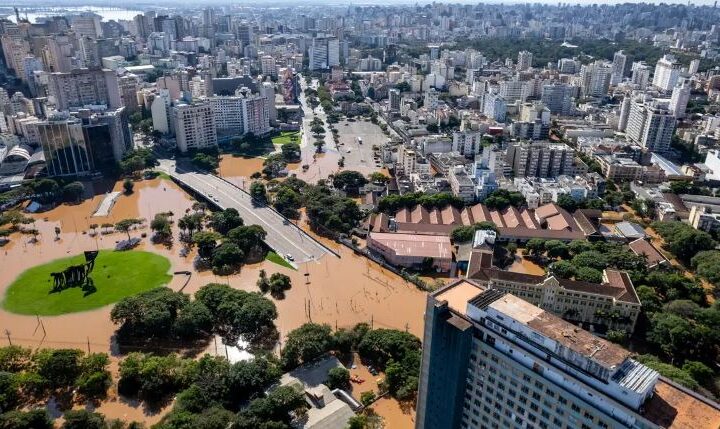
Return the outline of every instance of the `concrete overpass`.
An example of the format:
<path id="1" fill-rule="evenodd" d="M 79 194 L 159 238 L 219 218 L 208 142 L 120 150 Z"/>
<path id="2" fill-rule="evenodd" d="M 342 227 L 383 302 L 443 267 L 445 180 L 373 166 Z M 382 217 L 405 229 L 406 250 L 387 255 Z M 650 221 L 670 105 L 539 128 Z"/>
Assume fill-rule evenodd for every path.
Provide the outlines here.
<path id="1" fill-rule="evenodd" d="M 328 253 L 340 256 L 317 241 L 269 206 L 255 205 L 249 193 L 221 178 L 212 174 L 195 171 L 181 166 L 177 166 L 173 160 L 160 160 L 159 170 L 164 171 L 176 181 L 201 196 L 220 209 L 235 208 L 239 213 L 246 225 L 261 225 L 267 233 L 266 244 L 285 259 L 289 255 L 298 263 L 317 260 Z"/>

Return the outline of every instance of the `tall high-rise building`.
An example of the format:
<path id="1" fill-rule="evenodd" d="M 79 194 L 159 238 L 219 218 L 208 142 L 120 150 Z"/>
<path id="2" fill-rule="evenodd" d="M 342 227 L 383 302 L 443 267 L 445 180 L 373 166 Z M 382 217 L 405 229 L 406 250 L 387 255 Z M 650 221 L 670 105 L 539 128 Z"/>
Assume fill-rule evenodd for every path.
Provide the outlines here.
<path id="1" fill-rule="evenodd" d="M 74 38 L 68 35 L 56 34 L 47 37 L 46 44 L 42 52 L 43 60 L 46 71 L 53 72 L 67 73 L 73 70 L 74 64 L 75 43 Z"/>
<path id="2" fill-rule="evenodd" d="M 89 12 L 84 12 L 72 19 L 71 29 L 79 36 L 88 36 L 94 38 L 102 37 L 101 17 L 95 13 Z"/>
<path id="3" fill-rule="evenodd" d="M 89 149 L 83 131 L 82 123 L 79 119 L 65 116 L 57 116 L 36 124 L 40 142 L 45 158 L 47 171 L 49 176 L 57 176 L 86 175 L 92 172 Z"/>
<path id="4" fill-rule="evenodd" d="M 564 144 L 552 143 L 516 143 L 508 146 L 506 157 L 506 164 L 512 168 L 515 177 L 529 177 L 546 178 L 555 177 L 565 174 L 572 174 L 573 170 L 574 151 L 568 146 Z"/>
<path id="5" fill-rule="evenodd" d="M 498 122 L 504 122 L 506 118 L 507 114 L 507 104 L 504 98 L 498 94 L 490 93 L 485 93 L 483 103 L 483 112 L 487 117 L 492 119 Z"/>
<path id="6" fill-rule="evenodd" d="M 666 152 L 670 147 L 672 136 L 675 129 L 676 119 L 663 104 L 653 100 L 645 101 L 635 100 L 631 103 L 626 132 L 626 134 L 629 140 L 640 145 L 644 148 L 652 152 Z"/>
<path id="7" fill-rule="evenodd" d="M 521 70 L 526 70 L 532 67 L 532 63 L 533 55 L 531 52 L 523 50 L 518 53 L 518 58 L 517 69 L 523 71 Z"/>
<path id="8" fill-rule="evenodd" d="M 622 50 L 615 53 L 613 58 L 611 80 L 611 84 L 616 85 L 622 81 L 623 79 L 627 61 L 627 57 Z"/>
<path id="9" fill-rule="evenodd" d="M 19 35 L 12 34 L 3 34 L 0 39 L 2 46 L 6 66 L 14 71 L 16 76 L 21 77 L 25 75 L 23 59 L 30 53 L 30 47 L 28 42 Z"/>
<path id="10" fill-rule="evenodd" d="M 153 122 L 153 128 L 163 134 L 169 134 L 174 133 L 174 127 L 172 113 L 170 90 L 166 89 L 160 89 L 158 93 L 153 100 L 150 108 Z"/>
<path id="11" fill-rule="evenodd" d="M 544 105 L 549 109 L 552 114 L 565 115 L 571 115 L 574 106 L 573 101 L 573 93 L 575 92 L 575 88 L 567 84 L 561 83 L 554 83 L 552 84 L 547 84 L 542 86 L 541 100 Z"/>
<path id="12" fill-rule="evenodd" d="M 399 89 L 393 88 L 388 91 L 389 105 L 390 110 L 396 112 L 400 111 L 401 98 L 401 94 Z"/>
<path id="13" fill-rule="evenodd" d="M 318 37 L 313 39 L 312 45 L 309 49 L 308 53 L 309 57 L 309 66 L 310 70 L 328 69 L 334 66 L 340 65 L 340 57 L 339 40 L 334 37 Z"/>
<path id="14" fill-rule="evenodd" d="M 100 170 L 112 169 L 133 146 L 133 142 L 125 106 L 115 110 L 106 110 L 96 111 L 88 109 L 81 109 L 76 115 L 82 120 L 84 137 L 90 154 L 91 169 Z"/>
<path id="15" fill-rule="evenodd" d="M 633 62 L 632 67 L 631 84 L 637 85 L 638 89 L 642 90 L 646 89 L 649 83 L 650 69 L 644 62 Z"/>
<path id="16" fill-rule="evenodd" d="M 175 128 L 176 143 L 179 150 L 184 153 L 190 150 L 194 150 L 217 146 L 217 133 L 214 113 L 210 103 L 202 102 L 198 103 L 188 104 L 182 102 L 177 104 L 173 108 L 173 120 Z"/>
<path id="17" fill-rule="evenodd" d="M 588 97 L 602 97 L 607 95 L 609 88 L 612 71 L 612 65 L 603 61 L 597 61 L 591 64 L 582 66 L 581 71 L 582 84 L 581 88 L 583 96 Z"/>
<path id="18" fill-rule="evenodd" d="M 122 106 L 122 102 L 116 73 L 112 70 L 95 68 L 74 69 L 68 73 L 48 73 L 48 95 L 52 104 L 60 111 L 91 105 L 105 105 L 109 108 L 116 109 Z"/>
<path id="19" fill-rule="evenodd" d="M 261 135 L 267 133 L 270 129 L 270 111 L 268 98 L 264 95 L 254 94 L 247 88 L 244 87 L 237 90 L 235 95 L 231 96 L 216 96 L 208 98 L 214 116 L 217 129 L 221 135 L 238 135 L 250 133 Z"/>
<path id="20" fill-rule="evenodd" d="M 128 114 L 131 114 L 138 110 L 138 104 L 137 93 L 139 89 L 139 84 L 137 76 L 131 74 L 120 77 L 118 81 L 119 90 L 122 103 L 125 107 Z"/>
<path id="21" fill-rule="evenodd" d="M 720 406 L 660 376 L 657 372 L 633 359 L 633 354 L 513 295 L 494 289 L 489 289 L 473 281 L 459 280 L 429 295 L 427 301 L 415 429 L 545 428 L 577 429 L 697 427 L 699 415 L 716 421 L 720 416 Z M 678 412 L 679 408 L 693 412 Z"/>
<path id="22" fill-rule="evenodd" d="M 691 88 L 689 82 L 684 82 L 676 86 L 673 90 L 669 106 L 669 110 L 671 114 L 680 119 L 685 117 L 685 113 L 690 97 Z"/>
<path id="23" fill-rule="evenodd" d="M 652 85 L 664 91 L 670 91 L 676 86 L 680 73 L 680 65 L 673 55 L 664 55 L 657 63 L 655 69 Z"/>
<path id="24" fill-rule="evenodd" d="M 692 75 L 698 72 L 700 64 L 700 60 L 701 59 L 697 58 L 691 61 L 688 69 L 688 74 Z"/>
<path id="25" fill-rule="evenodd" d="M 245 23 L 238 26 L 237 29 L 238 35 L 238 39 L 242 44 L 244 46 L 250 45 L 253 41 L 253 33 L 252 28 L 249 24 Z"/>
<path id="26" fill-rule="evenodd" d="M 620 110 L 619 114 L 618 125 L 618 131 L 624 132 L 626 130 L 630 112 L 631 102 L 631 95 L 626 94 L 623 99 Z"/>
<path id="27" fill-rule="evenodd" d="M 270 55 L 264 55 L 260 57 L 261 71 L 263 75 L 268 76 L 277 77 L 277 67 L 276 62 L 274 57 Z"/>

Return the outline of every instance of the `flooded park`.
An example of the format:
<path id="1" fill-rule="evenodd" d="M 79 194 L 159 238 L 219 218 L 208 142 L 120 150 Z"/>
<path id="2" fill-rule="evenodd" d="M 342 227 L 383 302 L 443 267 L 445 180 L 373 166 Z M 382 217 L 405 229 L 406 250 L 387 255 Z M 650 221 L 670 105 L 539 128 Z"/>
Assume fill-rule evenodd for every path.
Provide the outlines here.
<path id="1" fill-rule="evenodd" d="M 227 283 L 230 287 L 257 292 L 256 282 L 261 268 L 269 274 L 280 271 L 292 279 L 292 287 L 283 300 L 274 300 L 279 314 L 276 323 L 282 340 L 288 332 L 307 322 L 326 323 L 335 328 L 351 327 L 360 322 L 370 323 L 376 328 L 386 327 L 405 330 L 421 338 L 425 295 L 412 284 L 363 257 L 357 256 L 349 249 L 326 240 L 339 255 L 327 254 L 319 260 L 300 264 L 296 270 L 267 261 L 243 266 L 239 273 L 228 276 L 218 276 L 209 271 L 198 272 L 193 269 L 194 252 L 181 256 L 182 245 L 175 239 L 174 245 L 153 244 L 146 237 L 136 249 L 161 255 L 170 261 L 170 274 L 189 270 L 190 276 L 174 274 L 167 287 L 191 294 L 207 283 Z M 117 241 L 126 238 L 125 233 L 113 232 L 91 234 L 93 224 L 101 232 L 103 224 L 111 224 L 127 218 L 143 218 L 149 221 L 138 229 L 128 232 L 133 237 L 152 234 L 146 224 L 159 212 L 172 212 L 176 219 L 192 208 L 194 200 L 169 179 L 158 178 L 136 182 L 133 193 L 119 196 L 107 217 L 92 217 L 105 194 L 100 194 L 75 205 L 61 205 L 44 213 L 30 214 L 38 233 L 36 242 L 30 235 L 11 234 L 9 243 L 0 249 L 4 274 L 0 279 L 0 295 L 4 296 L 7 289 L 19 275 L 29 268 L 90 250 L 113 249 Z M 109 317 L 112 304 L 95 310 L 52 316 L 20 315 L 0 309 L 0 328 L 8 329 L 3 342 L 34 348 L 71 348 L 110 353 L 116 366 L 118 353 L 113 341 L 115 328 Z M 150 415 L 136 405 L 112 395 L 98 409 L 110 418 L 137 419 L 152 424 L 161 418 L 162 414 Z M 173 224 L 173 236 L 178 237 L 179 229 Z M 113 190 L 123 190 L 119 182 Z M 56 239 L 56 226 L 61 230 Z M 102 264 L 102 253 L 97 262 Z M 400 413 L 409 419 L 410 414 Z"/>

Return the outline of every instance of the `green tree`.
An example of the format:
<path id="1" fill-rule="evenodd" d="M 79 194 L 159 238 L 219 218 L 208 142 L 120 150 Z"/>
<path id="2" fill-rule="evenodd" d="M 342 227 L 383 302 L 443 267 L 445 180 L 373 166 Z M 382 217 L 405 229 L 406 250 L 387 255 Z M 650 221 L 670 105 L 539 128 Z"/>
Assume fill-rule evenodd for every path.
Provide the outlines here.
<path id="1" fill-rule="evenodd" d="M 210 226 L 218 233 L 224 235 L 228 233 L 232 229 L 243 225 L 244 223 L 237 210 L 233 208 L 229 208 L 222 211 L 213 213 L 210 218 Z"/>
<path id="2" fill-rule="evenodd" d="M 575 280 L 588 282 L 595 283 L 602 283 L 602 272 L 594 268 L 585 266 L 582 266 L 577 269 L 575 276 Z"/>
<path id="3" fill-rule="evenodd" d="M 284 295 L 287 290 L 291 289 L 291 282 L 290 278 L 286 275 L 279 273 L 273 273 L 269 279 L 269 291 L 274 298 L 279 299 L 284 299 Z"/>
<path id="4" fill-rule="evenodd" d="M 110 317 L 113 323 L 120 326 L 117 337 L 122 341 L 129 339 L 145 340 L 157 337 L 162 338 L 169 336 L 178 315 L 189 303 L 188 296 L 179 292 L 175 292 L 168 288 L 164 287 L 154 289 L 132 296 L 123 299 L 116 304 L 111 311 Z"/>
<path id="5" fill-rule="evenodd" d="M 265 239 L 267 235 L 266 231 L 259 225 L 252 225 L 248 226 L 239 226 L 230 230 L 227 234 L 227 242 L 231 242 L 237 245 L 245 255 L 257 250 L 263 248 Z"/>
<path id="6" fill-rule="evenodd" d="M 156 237 L 160 240 L 166 240 L 172 236 L 170 219 L 169 221 L 167 214 L 160 213 L 155 215 L 155 216 L 151 222 L 150 225 L 151 230 L 155 232 Z"/>
<path id="7" fill-rule="evenodd" d="M 14 374 L 7 372 L 0 372 L 0 410 L 5 411 L 14 409 L 18 404 L 20 395 L 19 394 L 19 387 L 17 378 Z"/>
<path id="8" fill-rule="evenodd" d="M 134 182 L 130 179 L 128 178 L 123 181 L 123 187 L 125 194 L 132 194 L 133 192 L 134 186 Z"/>
<path id="9" fill-rule="evenodd" d="M 198 246 L 198 254 L 201 258 L 208 259 L 212 257 L 215 248 L 218 240 L 222 238 L 218 233 L 210 231 L 201 231 L 195 232 L 192 236 L 192 240 L 194 244 Z"/>
<path id="10" fill-rule="evenodd" d="M 325 324 L 307 323 L 288 333 L 282 354 L 282 360 L 283 366 L 287 369 L 293 368 L 303 362 L 308 362 L 331 350 L 333 343 L 333 339 L 330 326 Z"/>
<path id="11" fill-rule="evenodd" d="M 454 243 L 462 243 L 471 241 L 474 237 L 476 230 L 489 230 L 498 231 L 494 223 L 489 221 L 481 221 L 483 222 L 476 223 L 472 225 L 462 226 L 453 229 L 450 236 Z"/>
<path id="12" fill-rule="evenodd" d="M 601 270 L 605 269 L 608 265 L 607 259 L 604 254 L 594 250 L 583 252 L 573 257 L 572 262 L 575 266 L 579 268 L 584 267 L 592 268 L 596 270 Z"/>
<path id="13" fill-rule="evenodd" d="M 682 370 L 686 372 L 701 385 L 707 385 L 711 384 L 714 377 L 714 373 L 712 369 L 706 365 L 700 362 L 694 361 L 686 361 L 682 367 Z"/>
<path id="14" fill-rule="evenodd" d="M 518 192 L 511 192 L 505 189 L 499 189 L 492 192 L 483 202 L 488 208 L 493 209 L 502 210 L 510 206 L 519 208 L 525 205 L 526 203 L 524 196 Z"/>
<path id="15" fill-rule="evenodd" d="M 373 183 L 381 184 L 385 184 L 389 182 L 390 178 L 384 174 L 379 172 L 373 172 L 368 176 L 368 180 Z"/>
<path id="16" fill-rule="evenodd" d="M 0 427 L 4 429 L 53 429 L 54 426 L 45 409 L 34 409 L 27 411 L 10 411 L 0 415 Z"/>
<path id="17" fill-rule="evenodd" d="M 213 250 L 212 261 L 213 268 L 222 272 L 228 273 L 233 271 L 244 259 L 245 255 L 243 251 L 233 242 L 228 241 L 221 244 Z"/>
<path id="18" fill-rule="evenodd" d="M 36 353 L 33 357 L 37 370 L 37 373 L 47 381 L 48 385 L 51 389 L 64 389 L 72 387 L 82 371 L 81 360 L 83 354 L 80 350 L 74 349 L 57 349 L 53 350 L 45 349 Z"/>
<path id="19" fill-rule="evenodd" d="M 214 317 L 204 304 L 198 301 L 192 301 L 183 307 L 181 312 L 177 316 L 172 327 L 172 331 L 181 338 L 191 340 L 201 338 L 206 338 L 212 330 Z"/>
<path id="20" fill-rule="evenodd" d="M 64 421 L 62 429 L 106 429 L 106 425 L 105 418 L 102 414 L 96 413 L 82 409 L 80 410 L 69 410 L 64 415 Z"/>
<path id="21" fill-rule="evenodd" d="M 300 160 L 301 149 L 299 144 L 292 142 L 281 145 L 281 152 L 283 157 L 285 161 L 290 162 L 296 162 Z"/>
<path id="22" fill-rule="evenodd" d="M 567 257 L 568 253 L 568 248 L 566 244 L 561 241 L 557 240 L 549 240 L 544 243 L 545 249 L 548 257 L 553 258 L 563 258 Z"/>
<path id="23" fill-rule="evenodd" d="M 267 192 L 265 186 L 262 182 L 258 181 L 253 181 L 250 187 L 250 194 L 253 200 L 263 205 L 267 203 Z"/>
<path id="24" fill-rule="evenodd" d="M 350 384 L 350 373 L 346 368 L 342 367 L 336 367 L 329 370 L 327 379 L 326 384 L 330 389 L 346 389 Z"/>
<path id="25" fill-rule="evenodd" d="M 78 181 L 74 181 L 63 186 L 62 191 L 63 197 L 65 201 L 72 202 L 77 202 L 83 197 L 85 190 L 84 185 Z"/>
<path id="26" fill-rule="evenodd" d="M 299 218 L 299 210 L 302 205 L 301 197 L 298 192 L 288 187 L 284 186 L 277 191 L 273 204 L 274 208 L 284 216 L 294 219 Z"/>
<path id="27" fill-rule="evenodd" d="M 374 402 L 376 398 L 376 394 L 372 391 L 364 391 L 366 392 L 362 392 L 360 397 L 360 401 L 364 406 L 368 406 Z"/>
<path id="28" fill-rule="evenodd" d="M 696 270 L 697 274 L 706 279 L 717 286 L 720 285 L 720 251 L 714 250 L 699 251 L 691 260 L 691 264 Z"/>
<path id="29" fill-rule="evenodd" d="M 695 230 L 692 226 L 679 222 L 676 221 L 672 222 L 655 222 L 650 226 L 661 235 L 665 242 L 667 247 L 675 256 L 684 261 L 690 261 L 696 254 L 700 252 L 714 249 L 716 244 L 710 235 L 702 231 Z"/>
<path id="30" fill-rule="evenodd" d="M 114 226 L 115 230 L 119 232 L 123 232 L 127 234 L 128 240 L 132 240 L 129 232 L 132 227 L 141 223 L 140 219 L 128 218 L 129 219 L 124 219 L 118 222 Z"/>
<path id="31" fill-rule="evenodd" d="M 533 239 L 528 240 L 525 246 L 525 248 L 530 254 L 538 256 L 545 252 L 545 241 L 541 239 L 535 238 L 531 238 Z"/>
<path id="32" fill-rule="evenodd" d="M 336 174 L 333 178 L 333 186 L 337 189 L 345 190 L 349 195 L 357 195 L 359 188 L 368 183 L 368 181 L 360 172 L 349 170 L 345 170 Z"/>
<path id="33" fill-rule="evenodd" d="M 367 332 L 358 346 L 359 353 L 362 357 L 378 364 L 383 365 L 391 359 L 397 362 L 401 362 L 410 351 L 415 351 L 420 350 L 420 340 L 412 334 L 402 331 L 391 329 L 375 329 Z"/>
<path id="34" fill-rule="evenodd" d="M 269 300 L 256 293 L 251 293 L 231 288 L 227 285 L 212 283 L 202 287 L 195 295 L 196 300 L 202 302 L 214 316 L 214 332 L 223 337 L 226 344 L 236 344 L 240 338 L 250 342 L 261 341 L 267 333 L 268 326 L 274 328 L 274 321 L 277 317 L 277 311 L 275 305 Z"/>
<path id="35" fill-rule="evenodd" d="M 576 269 L 574 265 L 570 262 L 561 260 L 553 263 L 549 269 L 552 274 L 565 279 L 569 279 L 573 278 L 576 274 Z"/>

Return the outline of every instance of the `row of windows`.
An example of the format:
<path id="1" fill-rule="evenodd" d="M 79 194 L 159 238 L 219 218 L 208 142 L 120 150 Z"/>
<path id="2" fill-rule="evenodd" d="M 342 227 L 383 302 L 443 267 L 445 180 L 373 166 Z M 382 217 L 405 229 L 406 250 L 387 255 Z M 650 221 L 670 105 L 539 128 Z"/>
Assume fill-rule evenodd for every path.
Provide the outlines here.
<path id="1" fill-rule="evenodd" d="M 546 386 L 539 380 L 535 380 L 529 375 L 510 367 L 503 362 L 493 353 L 480 349 L 478 354 L 482 357 L 475 367 L 478 380 L 473 384 L 474 377 L 470 374 L 466 396 L 465 411 L 463 415 L 465 422 L 468 416 L 466 411 L 470 408 L 470 399 L 474 406 L 472 412 L 476 417 L 479 412 L 482 400 L 488 404 L 482 405 L 483 416 L 480 420 L 485 421 L 486 416 L 492 414 L 495 421 L 500 421 L 491 407 L 509 416 L 513 412 L 517 413 L 516 423 L 522 423 L 520 416 L 524 416 L 537 427 L 547 428 L 552 420 L 552 427 L 563 428 L 562 418 L 566 415 L 566 411 L 569 404 L 571 410 L 578 415 L 588 424 L 597 423 L 597 427 L 604 428 L 609 427 L 606 423 L 596 418 L 587 410 L 582 411 L 579 405 L 563 397 L 561 392 L 555 392 L 550 386 Z M 477 349 L 481 347 L 480 341 L 475 341 L 475 348 L 470 357 L 472 362 L 478 361 Z M 591 427 L 583 423 L 577 422 L 566 427 Z M 554 400 L 557 396 L 557 401 L 553 410 L 553 405 L 548 399 Z M 505 427 L 514 426 L 505 420 Z M 508 376 L 511 388 L 506 387 Z M 570 414 L 567 419 L 575 419 Z M 520 394 L 518 394 L 518 385 L 520 385 Z M 478 427 L 478 423 L 473 423 L 474 427 Z M 556 415 L 550 416 L 553 411 Z M 507 399 L 503 392 L 508 395 Z M 486 378 L 487 384 L 483 382 Z"/>

